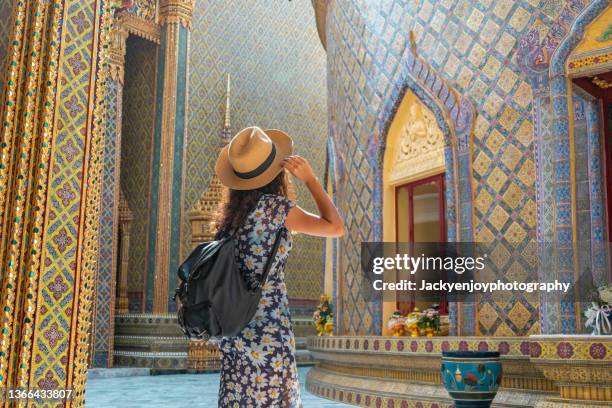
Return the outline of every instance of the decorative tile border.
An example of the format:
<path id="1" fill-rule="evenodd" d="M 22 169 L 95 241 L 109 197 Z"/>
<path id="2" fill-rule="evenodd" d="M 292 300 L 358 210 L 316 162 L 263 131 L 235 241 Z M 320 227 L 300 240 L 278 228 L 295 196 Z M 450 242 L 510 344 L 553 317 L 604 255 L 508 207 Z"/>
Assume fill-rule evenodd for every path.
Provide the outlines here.
<path id="1" fill-rule="evenodd" d="M 534 359 L 551 359 L 574 360 L 605 361 L 612 363 L 612 336 L 531 336 L 530 357 Z"/>
<path id="2" fill-rule="evenodd" d="M 499 351 L 501 355 L 526 357 L 530 356 L 531 344 L 530 338 L 513 337 L 499 338 L 465 337 L 435 337 L 429 338 L 358 336 L 340 336 L 336 337 L 312 337 L 308 339 L 309 350 L 343 352 L 390 353 L 428 353 L 439 354 L 444 351 L 458 350 L 465 351 Z"/>
<path id="3" fill-rule="evenodd" d="M 308 342 L 308 348 L 312 351 L 359 352 L 376 354 L 381 353 L 424 353 L 439 354 L 444 351 L 499 351 L 501 356 L 549 359 L 607 361 L 612 362 L 612 336 L 566 336 L 554 337 L 544 336 L 488 338 L 480 337 L 438 337 L 426 338 L 367 336 L 335 336 L 333 337 L 309 337 Z"/>

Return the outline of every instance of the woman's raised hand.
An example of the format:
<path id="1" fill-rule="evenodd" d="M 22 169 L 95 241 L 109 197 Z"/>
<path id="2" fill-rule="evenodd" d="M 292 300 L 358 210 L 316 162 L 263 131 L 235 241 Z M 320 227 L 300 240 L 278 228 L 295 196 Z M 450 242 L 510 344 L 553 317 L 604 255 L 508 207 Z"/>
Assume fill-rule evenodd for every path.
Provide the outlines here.
<path id="1" fill-rule="evenodd" d="M 286 158 L 282 161 L 282 166 L 288 170 L 292 175 L 300 180 L 305 183 L 308 183 L 316 178 L 313 170 L 309 162 L 304 158 L 298 155 L 293 155 Z"/>
<path id="2" fill-rule="evenodd" d="M 307 160 L 297 155 L 293 155 L 283 160 L 282 165 L 286 169 L 295 177 L 305 183 L 315 201 L 319 211 L 318 215 L 306 211 L 297 205 L 290 210 L 284 224 L 289 230 L 315 236 L 326 237 L 338 237 L 344 235 L 344 227 L 338 211 L 316 177 L 311 166 Z"/>

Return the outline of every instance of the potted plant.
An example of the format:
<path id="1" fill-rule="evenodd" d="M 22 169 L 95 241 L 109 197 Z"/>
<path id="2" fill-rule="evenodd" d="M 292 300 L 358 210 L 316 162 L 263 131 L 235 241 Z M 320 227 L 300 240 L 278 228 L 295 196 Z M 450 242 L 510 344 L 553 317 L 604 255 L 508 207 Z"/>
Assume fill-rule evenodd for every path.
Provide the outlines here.
<path id="1" fill-rule="evenodd" d="M 432 308 L 426 308 L 422 313 L 418 321 L 417 325 L 420 330 L 424 331 L 427 337 L 432 337 L 434 333 L 438 333 L 440 329 L 440 318 L 439 313 L 436 309 Z"/>
<path id="2" fill-rule="evenodd" d="M 326 333 L 331 336 L 333 332 L 333 318 L 332 305 L 330 301 L 330 297 L 326 294 L 322 294 L 320 298 L 320 303 L 317 307 L 313 314 L 313 322 L 319 336 L 322 336 Z"/>

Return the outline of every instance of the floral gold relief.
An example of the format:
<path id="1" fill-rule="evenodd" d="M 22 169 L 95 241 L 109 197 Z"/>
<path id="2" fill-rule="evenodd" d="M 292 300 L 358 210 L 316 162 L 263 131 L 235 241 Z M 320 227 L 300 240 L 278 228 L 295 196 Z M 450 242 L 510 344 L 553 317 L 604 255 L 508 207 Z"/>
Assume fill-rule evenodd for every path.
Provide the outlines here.
<path id="1" fill-rule="evenodd" d="M 391 167 L 390 182 L 413 177 L 431 170 L 444 168 L 444 136 L 432 112 L 427 109 L 414 95 L 410 95 L 410 103 L 404 123 L 401 129 L 394 161 Z"/>

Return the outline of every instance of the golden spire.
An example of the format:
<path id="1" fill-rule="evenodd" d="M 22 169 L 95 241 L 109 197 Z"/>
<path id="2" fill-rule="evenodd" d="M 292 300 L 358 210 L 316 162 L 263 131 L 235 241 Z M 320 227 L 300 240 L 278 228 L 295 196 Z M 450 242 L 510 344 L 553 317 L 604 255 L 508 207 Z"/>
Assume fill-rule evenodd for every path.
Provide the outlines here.
<path id="1" fill-rule="evenodd" d="M 200 243 L 214 239 L 215 232 L 213 225 L 216 216 L 216 212 L 220 202 L 222 201 L 223 195 L 225 189 L 213 171 L 208 187 L 203 194 L 188 213 L 188 218 L 191 224 L 192 230 L 192 243 L 194 247 Z M 230 126 L 230 75 L 227 73 L 227 79 L 226 96 L 224 124 L 221 133 L 222 147 L 228 144 L 232 136 Z"/>
<path id="2" fill-rule="evenodd" d="M 225 114 L 224 125 L 222 131 L 222 141 L 223 145 L 227 144 L 231 138 L 230 110 L 230 88 L 231 80 L 229 72 L 227 75 L 226 99 Z"/>

